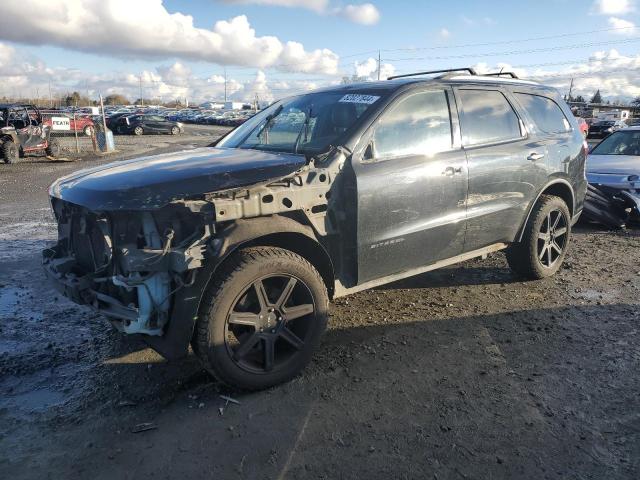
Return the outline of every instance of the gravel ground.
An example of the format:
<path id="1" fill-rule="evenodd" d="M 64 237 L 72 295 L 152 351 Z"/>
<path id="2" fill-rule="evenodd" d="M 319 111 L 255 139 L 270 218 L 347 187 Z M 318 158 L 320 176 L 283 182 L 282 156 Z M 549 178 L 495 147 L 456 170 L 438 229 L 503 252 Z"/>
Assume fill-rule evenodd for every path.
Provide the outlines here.
<path id="1" fill-rule="evenodd" d="M 0 478 L 66 479 L 165 478 L 283 479 L 398 478 L 636 479 L 640 477 L 640 299 L 639 231 L 608 232 L 590 225 L 576 228 L 565 267 L 554 278 L 524 283 L 510 273 L 502 253 L 338 300 L 333 306 L 329 330 L 311 366 L 296 380 L 268 391 L 248 394 L 226 391 L 210 379 L 192 358 L 170 364 L 142 345 L 113 331 L 105 319 L 56 295 L 46 284 L 39 267 L 39 252 L 56 234 L 47 204 L 46 187 L 55 177 L 107 159 L 70 163 L 48 163 L 26 159 L 16 165 L 0 167 L 0 392 Z M 161 140 L 160 151 L 207 144 L 208 138 L 184 141 L 188 136 Z M 151 423 L 153 430 L 132 433 L 142 423 Z M 221 399 L 220 394 L 233 397 L 239 404 Z"/>

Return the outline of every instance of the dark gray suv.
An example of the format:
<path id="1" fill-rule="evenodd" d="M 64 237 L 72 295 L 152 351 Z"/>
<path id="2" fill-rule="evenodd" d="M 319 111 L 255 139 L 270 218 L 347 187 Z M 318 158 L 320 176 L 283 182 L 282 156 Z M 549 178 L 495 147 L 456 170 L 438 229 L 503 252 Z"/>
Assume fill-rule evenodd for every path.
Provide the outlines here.
<path id="1" fill-rule="evenodd" d="M 56 181 L 50 188 L 51 203 L 59 225 L 59 242 L 42 255 L 46 272 L 58 289 L 71 299 L 105 314 L 122 332 L 140 335 L 167 359 L 185 356 L 190 344 L 207 369 L 224 383 L 243 389 L 261 389 L 293 378 L 309 361 L 326 327 L 330 299 L 505 249 L 511 268 L 524 278 L 539 279 L 556 273 L 564 259 L 573 225 L 580 214 L 587 185 L 585 175 L 586 145 L 572 114 L 555 90 L 508 75 L 476 75 L 472 68 L 463 71 L 427 72 L 381 82 L 338 86 L 281 100 L 259 113 L 211 147 L 133 160 L 81 171 Z"/>

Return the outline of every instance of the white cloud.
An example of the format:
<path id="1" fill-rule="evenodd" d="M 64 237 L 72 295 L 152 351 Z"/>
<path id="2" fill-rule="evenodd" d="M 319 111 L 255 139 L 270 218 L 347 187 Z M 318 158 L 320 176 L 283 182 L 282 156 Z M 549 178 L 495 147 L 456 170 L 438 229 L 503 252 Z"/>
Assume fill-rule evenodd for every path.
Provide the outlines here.
<path id="1" fill-rule="evenodd" d="M 240 4 L 244 5 L 249 4 L 284 7 L 303 8 L 315 11 L 321 13 L 325 11 L 328 5 L 328 0 L 223 0 L 224 3 L 233 4 Z"/>
<path id="2" fill-rule="evenodd" d="M 70 69 L 49 67 L 39 59 L 24 55 L 20 50 L 0 42 L 0 76 L 4 79 L 0 84 L 0 97 L 31 99 L 37 98 L 48 99 L 50 84 L 54 98 L 61 98 L 75 90 L 96 100 L 99 95 L 122 94 L 132 101 L 140 97 L 140 87 L 142 82 L 143 96 L 147 99 L 160 100 L 165 102 L 177 99 L 200 103 L 206 100 L 220 100 L 224 98 L 225 82 L 224 76 L 219 74 L 203 75 L 194 74 L 190 67 L 180 62 L 159 66 L 153 70 L 146 70 L 142 72 L 113 72 L 97 75 Z M 228 98 L 234 100 L 252 102 L 257 94 L 260 100 L 269 101 L 301 91 L 317 88 L 318 84 L 304 80 L 292 79 L 282 86 L 283 82 L 271 82 L 263 71 L 258 70 L 254 78 L 239 80 L 232 75 L 228 76 L 226 88 Z"/>
<path id="3" fill-rule="evenodd" d="M 334 15 L 337 15 L 345 18 L 355 23 L 358 23 L 364 25 L 373 25 L 379 22 L 380 18 L 380 14 L 376 6 L 370 3 L 363 3 L 365 4 L 354 5 L 350 4 L 343 7 L 339 7 L 333 10 Z"/>
<path id="4" fill-rule="evenodd" d="M 451 36 L 451 32 L 446 28 L 445 29 L 444 27 L 440 29 L 438 33 L 441 38 L 443 39 L 447 39 Z"/>
<path id="5" fill-rule="evenodd" d="M 230 65 L 252 66 L 262 68 L 278 66 L 282 70 L 333 74 L 337 72 L 338 56 L 330 50 L 322 49 L 309 52 L 298 42 L 283 42 L 273 36 L 257 36 L 245 15 L 216 22 L 211 29 L 194 27 L 193 17 L 179 13 L 169 13 L 161 0 L 61 0 L 54 2 L 47 0 L 22 0 L 18 2 L 0 1 L 0 38 L 17 42 L 36 45 L 49 44 L 70 49 L 127 58 L 158 58 L 175 57 L 187 60 L 198 60 Z"/>
<path id="6" fill-rule="evenodd" d="M 634 5 L 633 1 L 629 0 L 596 0 L 593 6 L 592 11 L 597 14 L 608 15 L 619 15 L 628 13 L 634 10 Z"/>
<path id="7" fill-rule="evenodd" d="M 356 77 L 371 81 L 373 80 L 377 80 L 378 64 L 377 60 L 371 57 L 363 62 L 355 62 L 354 65 L 355 73 Z M 380 72 L 380 79 L 384 80 L 391 76 L 393 76 L 395 72 L 395 67 L 391 64 L 382 62 Z"/>
<path id="8" fill-rule="evenodd" d="M 512 71 L 521 78 L 534 80 L 558 88 L 562 94 L 567 93 L 572 78 L 573 80 L 573 95 L 591 96 L 599 88 L 605 98 L 614 99 L 629 100 L 640 95 L 640 54 L 629 56 L 620 54 L 617 50 L 612 49 L 608 51 L 596 51 L 584 62 L 579 62 L 569 66 L 556 68 L 550 67 L 515 68 L 508 64 L 499 64 L 495 66 L 490 66 L 485 63 L 474 65 L 478 72 L 482 73 L 499 71 L 502 67 L 505 71 Z"/>
<path id="9" fill-rule="evenodd" d="M 629 21 L 615 17 L 611 17 L 607 20 L 611 28 L 617 29 L 613 33 L 624 35 L 631 35 L 635 34 L 635 24 Z"/>
<path id="10" fill-rule="evenodd" d="M 231 4 L 240 4 L 244 5 L 249 4 L 274 6 L 296 8 L 302 8 L 314 11 L 318 14 L 339 16 L 355 23 L 366 25 L 372 25 L 377 24 L 380 18 L 380 14 L 376 6 L 371 3 L 356 4 L 349 4 L 345 6 L 339 6 L 331 7 L 329 0 L 222 0 L 223 2 Z"/>

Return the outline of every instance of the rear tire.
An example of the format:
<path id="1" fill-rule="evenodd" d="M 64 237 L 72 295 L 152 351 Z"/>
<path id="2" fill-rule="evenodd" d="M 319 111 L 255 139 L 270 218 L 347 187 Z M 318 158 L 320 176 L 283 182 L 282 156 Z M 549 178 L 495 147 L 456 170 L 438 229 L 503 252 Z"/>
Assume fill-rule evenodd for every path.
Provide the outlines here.
<path id="1" fill-rule="evenodd" d="M 88 125 L 89 126 L 84 127 L 83 131 L 84 135 L 89 137 L 93 135 L 93 127 Z"/>
<path id="2" fill-rule="evenodd" d="M 548 277 L 556 273 L 561 266 L 567 251 L 571 233 L 571 216 L 568 208 L 564 200 L 556 196 L 548 195 L 542 195 L 534 207 L 529 218 L 521 241 L 509 247 L 506 254 L 509 265 L 513 271 L 526 278 L 533 279 L 540 279 Z"/>
<path id="3" fill-rule="evenodd" d="M 308 261 L 291 251 L 272 247 L 254 247 L 238 251 L 216 272 L 215 277 L 205 293 L 192 343 L 193 348 L 206 370 L 222 382 L 232 387 L 244 390 L 259 390 L 285 382 L 293 378 L 309 363 L 327 324 L 329 300 L 326 287 L 319 273 Z"/>
<path id="4" fill-rule="evenodd" d="M 171 128 L 171 134 L 173 135 L 177 135 L 181 132 L 180 131 L 179 127 L 175 126 Z"/>
<path id="5" fill-rule="evenodd" d="M 14 142 L 10 140 L 6 140 L 2 145 L 2 157 L 3 161 L 7 164 L 15 163 L 19 159 L 20 153 L 18 146 Z"/>
<path id="6" fill-rule="evenodd" d="M 61 152 L 61 148 L 59 144 L 56 140 L 49 140 L 47 148 L 46 147 L 45 152 L 47 156 L 56 158 L 60 156 Z"/>
<path id="7" fill-rule="evenodd" d="M 142 127 L 138 126 L 136 127 L 135 127 L 133 132 L 136 136 L 140 136 L 144 134 L 144 131 Z"/>

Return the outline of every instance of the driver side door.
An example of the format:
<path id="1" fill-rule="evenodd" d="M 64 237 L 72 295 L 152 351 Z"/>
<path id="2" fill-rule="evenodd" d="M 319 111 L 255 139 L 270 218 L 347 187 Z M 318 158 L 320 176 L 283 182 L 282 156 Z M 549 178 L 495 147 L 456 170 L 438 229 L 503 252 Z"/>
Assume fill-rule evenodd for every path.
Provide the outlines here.
<path id="1" fill-rule="evenodd" d="M 362 153 L 354 155 L 353 167 L 357 188 L 357 228 L 358 284 L 386 276 L 425 266 L 462 253 L 466 224 L 466 200 L 468 184 L 467 163 L 460 141 L 457 113 L 451 89 L 443 87 L 435 89 L 412 91 L 402 96 L 389 106 L 371 128 Z"/>

